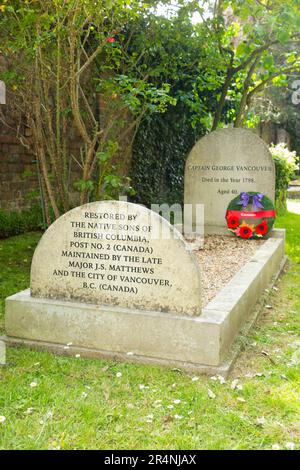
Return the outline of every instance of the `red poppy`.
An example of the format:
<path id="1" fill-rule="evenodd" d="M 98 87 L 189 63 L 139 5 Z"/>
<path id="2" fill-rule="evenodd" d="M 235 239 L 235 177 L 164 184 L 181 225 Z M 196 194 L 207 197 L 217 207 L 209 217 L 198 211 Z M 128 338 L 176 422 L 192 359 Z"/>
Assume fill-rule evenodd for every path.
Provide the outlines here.
<path id="1" fill-rule="evenodd" d="M 239 228 L 239 234 L 242 238 L 246 239 L 251 237 L 253 232 L 251 228 L 245 225 Z"/>
<path id="2" fill-rule="evenodd" d="M 227 222 L 228 228 L 232 229 L 236 229 L 237 228 L 239 224 L 239 220 L 238 217 L 234 216 L 230 216 L 227 218 Z"/>
<path id="3" fill-rule="evenodd" d="M 257 234 L 263 235 L 267 233 L 268 232 L 268 228 L 267 221 L 265 220 L 263 220 L 260 224 L 255 227 L 255 230 Z"/>
<path id="4" fill-rule="evenodd" d="M 114 43 L 116 41 L 114 37 L 108 37 L 106 40 L 106 42 L 110 43 Z"/>

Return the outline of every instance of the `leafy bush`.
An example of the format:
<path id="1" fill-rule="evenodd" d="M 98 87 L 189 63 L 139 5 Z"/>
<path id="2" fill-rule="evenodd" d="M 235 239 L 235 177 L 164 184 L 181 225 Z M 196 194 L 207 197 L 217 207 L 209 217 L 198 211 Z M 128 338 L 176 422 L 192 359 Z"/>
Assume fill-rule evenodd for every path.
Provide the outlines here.
<path id="1" fill-rule="evenodd" d="M 280 143 L 276 145 L 272 144 L 270 148 L 275 164 L 276 174 L 275 198 L 276 200 L 276 209 L 285 211 L 287 208 L 287 191 L 289 183 L 293 177 L 295 172 L 298 168 L 297 161 L 298 159 L 295 151 L 290 151 L 284 143 Z"/>
<path id="2" fill-rule="evenodd" d="M 19 212 L 15 211 L 11 212 L 0 210 L 0 239 L 24 233 L 30 231 L 35 230 L 39 230 L 43 228 L 43 220 L 42 211 L 40 206 L 36 206 L 31 209 L 26 210 Z"/>

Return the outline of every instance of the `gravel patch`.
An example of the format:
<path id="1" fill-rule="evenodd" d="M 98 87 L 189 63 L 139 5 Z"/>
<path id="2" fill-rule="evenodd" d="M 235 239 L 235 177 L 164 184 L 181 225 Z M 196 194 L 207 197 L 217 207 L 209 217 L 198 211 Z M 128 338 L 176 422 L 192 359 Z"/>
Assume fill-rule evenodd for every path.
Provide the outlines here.
<path id="1" fill-rule="evenodd" d="M 266 240 L 243 240 L 239 238 L 229 236 L 211 235 L 206 235 L 203 248 L 195 252 L 201 268 L 201 274 L 203 294 L 203 306 L 205 306 L 230 280 L 240 269 L 255 253 Z"/>

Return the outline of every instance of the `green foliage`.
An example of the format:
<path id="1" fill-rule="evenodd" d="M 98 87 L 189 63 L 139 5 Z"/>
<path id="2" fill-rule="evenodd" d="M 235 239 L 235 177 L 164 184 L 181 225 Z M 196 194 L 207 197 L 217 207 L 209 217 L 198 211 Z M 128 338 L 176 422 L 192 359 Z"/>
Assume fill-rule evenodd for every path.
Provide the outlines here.
<path id="1" fill-rule="evenodd" d="M 183 202 L 183 191 L 185 159 L 189 151 L 194 144 L 200 132 L 205 133 L 205 128 L 200 128 L 199 124 L 195 130 L 190 125 L 190 115 L 185 108 L 180 105 L 175 108 L 171 109 L 162 116 L 158 115 L 152 117 L 144 121 L 141 126 L 137 135 L 133 149 L 133 160 L 131 173 L 132 185 L 136 191 L 136 195 L 132 198 L 135 202 L 144 204 L 149 206 L 153 203 L 168 203 L 170 204 Z"/>
<path id="2" fill-rule="evenodd" d="M 28 210 L 24 210 L 20 212 L 12 211 L 14 212 L 8 212 L 0 209 L 0 239 L 9 237 L 31 231 L 35 230 L 39 230 L 43 228 L 43 220 L 42 211 L 39 206 L 34 206 L 33 208 Z"/>
<path id="3" fill-rule="evenodd" d="M 271 145 L 270 150 L 272 154 L 275 165 L 276 175 L 276 186 L 275 190 L 276 200 L 276 209 L 279 211 L 286 211 L 287 207 L 287 191 L 289 183 L 294 175 L 295 171 L 298 169 L 298 165 L 296 163 L 298 159 L 295 152 L 290 151 L 284 143 L 280 143 L 276 145 Z"/>

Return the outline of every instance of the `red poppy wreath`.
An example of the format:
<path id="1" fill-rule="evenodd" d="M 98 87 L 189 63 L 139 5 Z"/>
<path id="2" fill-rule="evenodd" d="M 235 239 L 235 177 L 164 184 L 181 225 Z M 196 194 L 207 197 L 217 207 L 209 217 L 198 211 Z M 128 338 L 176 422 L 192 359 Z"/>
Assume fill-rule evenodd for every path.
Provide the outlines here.
<path id="1" fill-rule="evenodd" d="M 260 238 L 268 234 L 268 232 L 272 229 L 276 215 L 273 203 L 268 197 L 261 193 L 255 192 L 242 192 L 239 196 L 233 199 L 228 206 L 226 213 L 227 228 L 237 236 L 245 239 L 254 238 Z"/>

